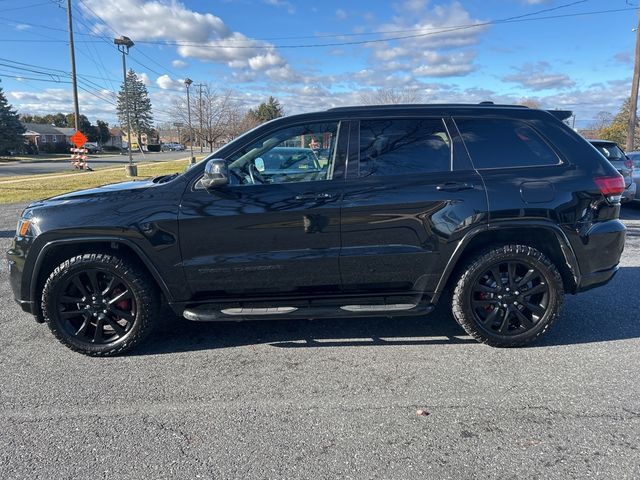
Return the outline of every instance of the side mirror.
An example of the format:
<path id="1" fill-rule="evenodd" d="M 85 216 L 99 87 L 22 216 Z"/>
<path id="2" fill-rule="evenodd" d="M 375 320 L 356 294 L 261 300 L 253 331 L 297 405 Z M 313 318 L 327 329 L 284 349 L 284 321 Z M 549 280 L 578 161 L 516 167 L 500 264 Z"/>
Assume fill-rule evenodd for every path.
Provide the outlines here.
<path id="1" fill-rule="evenodd" d="M 202 184 L 205 189 L 209 189 L 229 184 L 229 175 L 227 162 L 223 159 L 212 159 L 207 162 L 205 166 L 204 175 L 201 181 Z"/>

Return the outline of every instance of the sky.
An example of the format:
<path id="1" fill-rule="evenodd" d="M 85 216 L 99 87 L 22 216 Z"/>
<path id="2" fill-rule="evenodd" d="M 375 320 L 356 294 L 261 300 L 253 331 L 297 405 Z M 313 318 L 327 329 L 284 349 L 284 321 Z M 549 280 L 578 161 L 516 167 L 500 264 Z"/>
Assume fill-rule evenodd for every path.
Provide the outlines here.
<path id="1" fill-rule="evenodd" d="M 126 60 L 148 86 L 156 122 L 171 122 L 171 102 L 185 96 L 184 77 L 219 90 L 231 89 L 243 107 L 253 107 L 271 95 L 279 99 L 287 115 L 339 106 L 361 104 L 366 95 L 379 89 L 416 92 L 424 103 L 475 103 L 489 100 L 498 103 L 515 103 L 530 99 L 547 108 L 571 109 L 576 115 L 576 126 L 587 127 L 602 110 L 615 114 L 630 91 L 637 21 L 636 0 L 400 0 L 396 1 L 192 0 L 72 0 L 81 113 L 93 121 L 100 119 L 116 124 L 115 95 L 122 82 L 122 59 L 112 39 L 124 34 L 136 42 Z M 72 111 L 66 0 L 0 0 L 0 84 L 12 105 L 21 113 L 41 114 Z"/>

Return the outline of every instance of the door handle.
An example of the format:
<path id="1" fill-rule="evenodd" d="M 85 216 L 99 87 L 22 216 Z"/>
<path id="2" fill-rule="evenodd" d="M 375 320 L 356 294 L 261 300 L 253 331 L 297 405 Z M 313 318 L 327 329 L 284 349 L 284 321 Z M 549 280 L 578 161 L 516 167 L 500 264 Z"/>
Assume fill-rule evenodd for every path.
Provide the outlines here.
<path id="1" fill-rule="evenodd" d="M 436 188 L 439 191 L 443 191 L 454 192 L 464 190 L 473 189 L 474 185 L 470 183 L 460 182 L 447 182 L 442 184 L 437 185 Z"/>
<path id="2" fill-rule="evenodd" d="M 325 200 L 333 198 L 333 195 L 329 193 L 302 193 L 304 194 L 299 194 L 295 196 L 295 200 Z"/>

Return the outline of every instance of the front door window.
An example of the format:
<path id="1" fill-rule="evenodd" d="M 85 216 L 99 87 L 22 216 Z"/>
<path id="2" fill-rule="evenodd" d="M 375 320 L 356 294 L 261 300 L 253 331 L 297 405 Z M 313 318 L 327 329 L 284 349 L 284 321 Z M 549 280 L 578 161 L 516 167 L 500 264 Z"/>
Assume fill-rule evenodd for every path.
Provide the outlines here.
<path id="1" fill-rule="evenodd" d="M 335 146 L 338 126 L 338 122 L 326 122 L 296 126 L 276 131 L 244 148 L 230 158 L 229 168 L 232 174 L 232 184 L 240 185 L 273 184 L 297 182 L 307 182 L 331 179 L 333 174 Z"/>

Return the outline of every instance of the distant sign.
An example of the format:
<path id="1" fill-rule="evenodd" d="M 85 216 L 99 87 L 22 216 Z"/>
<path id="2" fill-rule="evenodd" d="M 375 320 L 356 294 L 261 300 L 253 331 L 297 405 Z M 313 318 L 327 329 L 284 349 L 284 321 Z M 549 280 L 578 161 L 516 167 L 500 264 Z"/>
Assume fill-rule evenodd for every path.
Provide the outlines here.
<path id="1" fill-rule="evenodd" d="M 77 131 L 69 138 L 72 142 L 77 148 L 81 148 L 88 140 L 88 139 L 82 132 L 78 131 Z"/>

